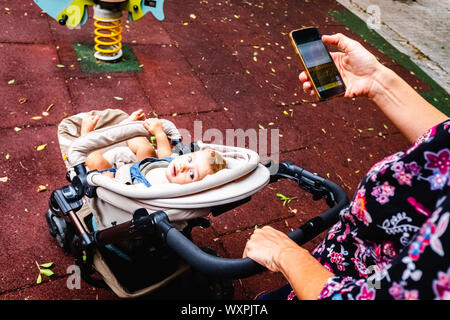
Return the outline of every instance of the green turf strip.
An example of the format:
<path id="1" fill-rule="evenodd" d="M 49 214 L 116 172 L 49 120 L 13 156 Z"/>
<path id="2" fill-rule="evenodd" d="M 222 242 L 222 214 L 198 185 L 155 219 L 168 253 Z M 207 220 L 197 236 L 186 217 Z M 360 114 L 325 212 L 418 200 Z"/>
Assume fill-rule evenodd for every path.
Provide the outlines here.
<path id="1" fill-rule="evenodd" d="M 89 73 L 108 73 L 131 72 L 140 72 L 142 69 L 137 59 L 129 46 L 125 44 L 122 48 L 123 54 L 122 59 L 116 62 L 106 62 L 97 60 L 94 56 L 95 50 L 93 44 L 86 44 L 74 43 L 73 47 L 76 53 L 82 72 Z"/>
<path id="2" fill-rule="evenodd" d="M 365 22 L 348 10 L 344 10 L 342 11 L 329 11 L 329 14 L 342 23 L 369 43 L 388 56 L 395 62 L 408 70 L 413 72 L 417 78 L 426 83 L 432 88 L 430 91 L 420 91 L 419 93 L 430 103 L 447 115 L 450 116 L 450 95 L 438 84 L 410 59 L 410 57 L 402 53 L 392 46 L 386 40 L 373 30 L 367 27 Z"/>

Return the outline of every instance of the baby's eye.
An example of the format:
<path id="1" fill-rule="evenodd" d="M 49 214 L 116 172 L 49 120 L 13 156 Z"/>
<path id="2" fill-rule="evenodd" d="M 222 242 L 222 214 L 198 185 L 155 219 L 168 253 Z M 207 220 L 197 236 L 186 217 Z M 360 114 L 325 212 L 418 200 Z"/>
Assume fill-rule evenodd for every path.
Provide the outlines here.
<path id="1" fill-rule="evenodd" d="M 189 174 L 190 177 L 193 181 L 195 176 L 193 171 L 191 170 L 190 169 Z"/>

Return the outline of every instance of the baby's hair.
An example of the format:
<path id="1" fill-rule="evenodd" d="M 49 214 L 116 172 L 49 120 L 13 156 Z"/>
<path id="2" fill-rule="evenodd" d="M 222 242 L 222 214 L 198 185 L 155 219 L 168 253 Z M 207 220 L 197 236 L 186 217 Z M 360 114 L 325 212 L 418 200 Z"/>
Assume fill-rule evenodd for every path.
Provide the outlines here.
<path id="1" fill-rule="evenodd" d="M 211 149 L 206 149 L 205 151 L 209 153 L 209 160 L 210 168 L 212 171 L 212 173 L 215 173 L 227 167 L 227 164 L 225 160 L 221 154 Z"/>

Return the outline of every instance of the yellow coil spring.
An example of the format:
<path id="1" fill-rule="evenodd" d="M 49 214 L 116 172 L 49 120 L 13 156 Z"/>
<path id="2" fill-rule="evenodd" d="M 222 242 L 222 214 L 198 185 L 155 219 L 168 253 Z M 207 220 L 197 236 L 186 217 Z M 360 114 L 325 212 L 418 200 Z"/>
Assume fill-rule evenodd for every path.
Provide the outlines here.
<path id="1" fill-rule="evenodd" d="M 95 35 L 95 49 L 102 54 L 109 55 L 113 55 L 122 49 L 122 23 L 121 19 L 107 19 L 94 17 Z"/>

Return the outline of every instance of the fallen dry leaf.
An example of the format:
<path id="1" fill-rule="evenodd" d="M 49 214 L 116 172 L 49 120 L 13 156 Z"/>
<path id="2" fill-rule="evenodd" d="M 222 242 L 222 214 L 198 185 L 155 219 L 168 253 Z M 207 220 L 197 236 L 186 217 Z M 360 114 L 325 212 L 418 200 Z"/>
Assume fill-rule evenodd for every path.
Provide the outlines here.
<path id="1" fill-rule="evenodd" d="M 47 190 L 48 185 L 39 185 L 38 189 L 37 187 L 37 192 L 42 192 Z"/>
<path id="2" fill-rule="evenodd" d="M 37 151 L 41 151 L 45 149 L 47 145 L 48 144 L 42 144 L 44 145 L 39 145 L 36 149 Z"/>
<path id="3" fill-rule="evenodd" d="M 47 108 L 45 112 L 49 112 L 54 105 L 55 104 L 50 104 Z"/>

